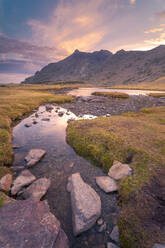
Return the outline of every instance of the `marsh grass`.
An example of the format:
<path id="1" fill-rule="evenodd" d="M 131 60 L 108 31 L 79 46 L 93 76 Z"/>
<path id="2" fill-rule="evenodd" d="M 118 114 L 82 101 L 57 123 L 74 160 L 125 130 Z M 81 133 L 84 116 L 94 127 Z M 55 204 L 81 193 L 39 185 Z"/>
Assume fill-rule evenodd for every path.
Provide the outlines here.
<path id="1" fill-rule="evenodd" d="M 130 162 L 130 165 L 133 170 L 133 177 L 127 177 L 120 181 L 119 187 L 120 205 L 122 207 L 120 223 L 121 237 L 126 248 L 136 248 L 143 247 L 148 248 L 152 247 L 154 241 L 164 237 L 164 233 L 157 235 L 158 227 L 151 224 L 153 233 L 151 238 L 151 232 L 146 230 L 144 231 L 145 222 L 144 215 L 149 215 L 148 218 L 152 220 L 150 208 L 152 205 L 153 198 L 150 202 L 145 200 L 146 196 L 141 197 L 141 193 L 146 185 L 150 185 L 151 180 L 155 174 L 156 168 L 160 167 L 165 169 L 165 107 L 154 107 L 156 108 L 144 109 L 143 108 L 139 114 L 128 113 L 121 116 L 114 116 L 106 118 L 103 117 L 92 120 L 84 120 L 71 122 L 67 129 L 67 141 L 76 151 L 81 156 L 85 157 L 96 165 L 100 167 L 107 173 L 109 169 L 112 165 L 114 160 L 118 160 L 124 163 Z"/>
<path id="2" fill-rule="evenodd" d="M 125 93 L 117 92 L 93 92 L 92 95 L 99 96 L 104 96 L 110 98 L 114 98 L 125 99 L 129 98 L 129 95 Z"/>

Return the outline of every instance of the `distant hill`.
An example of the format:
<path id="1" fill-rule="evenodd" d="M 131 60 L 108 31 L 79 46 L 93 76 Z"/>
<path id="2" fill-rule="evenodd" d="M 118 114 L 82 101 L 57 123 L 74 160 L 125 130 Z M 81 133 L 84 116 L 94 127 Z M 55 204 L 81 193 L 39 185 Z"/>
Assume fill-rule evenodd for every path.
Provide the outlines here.
<path id="1" fill-rule="evenodd" d="M 36 72 L 34 76 L 27 78 L 23 83 L 31 84 L 32 83 L 58 82 L 61 81 L 81 81 L 93 83 L 103 83 L 108 85 L 127 84 L 134 84 L 139 82 L 150 81 L 154 80 L 160 77 L 165 75 L 165 45 L 160 46 L 148 51 L 130 51 L 120 50 L 114 54 L 106 50 L 102 50 L 91 53 L 81 52 L 77 50 L 71 55 L 65 59 L 58 62 L 49 64 L 40 71 Z"/>

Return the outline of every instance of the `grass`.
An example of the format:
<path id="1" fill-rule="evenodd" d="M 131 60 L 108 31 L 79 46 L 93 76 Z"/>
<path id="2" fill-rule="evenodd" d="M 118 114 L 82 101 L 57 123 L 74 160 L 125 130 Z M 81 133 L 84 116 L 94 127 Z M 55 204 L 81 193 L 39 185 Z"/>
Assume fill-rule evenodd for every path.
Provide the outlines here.
<path id="1" fill-rule="evenodd" d="M 120 205 L 122 208 L 119 225 L 120 226 L 121 236 L 125 248 L 148 248 L 152 247 L 154 243 L 165 242 L 165 233 L 159 231 L 160 227 L 159 222 L 157 225 L 152 221 L 153 208 L 152 204 L 155 198 L 147 201 L 149 195 L 153 195 L 151 184 L 152 178 L 155 177 L 154 181 L 159 180 L 160 176 L 156 173 L 159 167 L 161 171 L 160 175 L 162 175 L 165 171 L 165 107 L 156 107 L 158 108 L 143 109 L 137 114 L 128 113 L 121 116 L 115 116 L 107 118 L 103 118 L 103 117 L 92 120 L 84 120 L 71 122 L 67 129 L 67 141 L 76 151 L 80 155 L 86 158 L 107 172 L 112 165 L 114 160 L 118 160 L 124 163 L 130 161 L 130 165 L 133 169 L 134 172 L 132 177 L 127 177 L 120 181 L 119 187 Z M 152 192 L 147 195 L 147 190 L 144 192 L 145 187 Z M 145 228 L 151 220 L 150 229 Z M 160 184 L 164 183 L 164 179 L 158 183 Z"/>
<path id="2" fill-rule="evenodd" d="M 160 98 L 161 97 L 165 97 L 165 93 L 149 93 L 151 94 L 147 94 L 150 96 Z"/>
<path id="3" fill-rule="evenodd" d="M 6 87 L 0 87 L 0 166 L 9 166 L 12 164 L 13 156 L 13 151 L 11 147 L 12 135 L 12 130 L 11 126 L 23 116 L 39 106 L 40 105 L 46 103 L 60 103 L 71 102 L 73 98 L 71 96 L 55 94 L 49 91 L 55 89 L 60 89 L 60 85 L 22 85 L 9 85 Z M 61 88 L 67 87 L 71 88 L 76 86 L 74 85 L 62 85 Z"/>
<path id="4" fill-rule="evenodd" d="M 141 90 L 149 90 L 164 91 L 165 89 L 165 77 L 160 77 L 162 78 L 157 79 L 152 82 L 145 82 L 137 84 L 123 85 L 117 85 L 109 87 L 108 88 L 112 89 L 116 88 L 114 89 L 127 89 L 134 90 L 132 89 Z"/>
<path id="5" fill-rule="evenodd" d="M 115 92 L 93 92 L 92 95 L 99 96 L 105 96 L 109 98 L 114 98 L 125 99 L 129 98 L 129 95 L 125 93 Z"/>

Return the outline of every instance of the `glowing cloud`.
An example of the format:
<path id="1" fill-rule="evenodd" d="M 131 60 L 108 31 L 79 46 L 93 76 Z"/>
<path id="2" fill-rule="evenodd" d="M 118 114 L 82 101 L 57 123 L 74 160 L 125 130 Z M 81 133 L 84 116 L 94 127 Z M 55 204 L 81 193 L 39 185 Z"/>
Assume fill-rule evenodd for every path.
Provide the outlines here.
<path id="1" fill-rule="evenodd" d="M 136 2 L 136 0 L 130 0 L 130 1 L 131 4 L 135 4 Z"/>
<path id="2" fill-rule="evenodd" d="M 145 33 L 147 34 L 152 33 L 160 32 L 164 30 L 164 28 L 153 28 L 155 29 L 151 29 L 144 32 Z"/>

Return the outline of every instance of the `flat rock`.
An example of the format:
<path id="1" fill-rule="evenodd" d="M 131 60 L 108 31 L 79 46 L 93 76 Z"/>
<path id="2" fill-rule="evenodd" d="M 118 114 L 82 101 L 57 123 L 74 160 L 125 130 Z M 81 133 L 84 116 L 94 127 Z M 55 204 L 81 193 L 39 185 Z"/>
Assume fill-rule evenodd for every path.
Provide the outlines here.
<path id="1" fill-rule="evenodd" d="M 12 175 L 11 174 L 7 174 L 1 178 L 0 181 L 0 190 L 7 192 L 11 191 L 10 190 L 10 189 L 12 182 Z"/>
<path id="2" fill-rule="evenodd" d="M 117 243 L 121 242 L 120 241 L 119 236 L 119 229 L 117 225 L 113 228 L 113 229 L 110 235 L 110 238 Z"/>
<path id="3" fill-rule="evenodd" d="M 27 160 L 27 165 L 30 167 L 34 165 L 39 162 L 46 153 L 46 151 L 41 149 L 33 149 L 31 150 L 30 150 L 28 154 L 25 158 L 26 162 Z"/>
<path id="4" fill-rule="evenodd" d="M 165 244 L 156 244 L 152 247 L 155 248 L 165 248 Z"/>
<path id="5" fill-rule="evenodd" d="M 107 244 L 107 248 L 119 248 L 116 244 L 109 242 Z"/>
<path id="6" fill-rule="evenodd" d="M 60 226 L 60 223 L 54 215 L 50 212 L 49 207 L 47 201 L 42 201 L 42 202 L 32 199 L 21 201 L 16 201 L 8 204 L 0 209 L 0 247 L 9 248 L 54 248 L 62 248 L 62 247 L 68 248 L 67 241 L 66 235 L 63 241 L 63 246 L 59 237 L 64 236 L 63 232 Z"/>
<path id="7" fill-rule="evenodd" d="M 101 177 L 96 177 L 96 182 L 99 187 L 105 192 L 108 193 L 113 192 L 118 190 L 118 186 L 116 181 L 108 176 L 99 176 Z"/>
<path id="8" fill-rule="evenodd" d="M 27 170 L 23 170 L 25 171 L 22 171 L 18 177 L 14 180 L 13 185 L 11 189 L 11 193 L 12 195 L 16 195 L 18 192 L 19 191 L 25 186 L 29 185 L 30 184 L 34 181 L 35 181 L 36 177 L 29 171 Z"/>
<path id="9" fill-rule="evenodd" d="M 114 161 L 113 165 L 110 169 L 108 173 L 108 177 L 109 176 L 114 179 L 117 180 L 119 180 L 126 176 L 131 176 L 132 174 L 132 170 L 129 166 L 128 164 L 123 164 L 118 161 Z"/>
<path id="10" fill-rule="evenodd" d="M 74 235 L 77 235 L 89 229 L 94 225 L 101 214 L 101 201 L 99 195 L 95 192 L 93 188 L 84 182 L 79 173 L 75 173 L 70 176 L 68 180 L 67 190 L 71 193 L 72 213 L 73 229 Z"/>
<path id="11" fill-rule="evenodd" d="M 24 199 L 30 198 L 31 197 L 35 198 L 39 200 L 45 195 L 47 191 L 50 186 L 51 182 L 50 179 L 45 178 L 41 178 L 37 180 L 31 184 L 28 188 L 24 189 L 21 195 Z"/>

